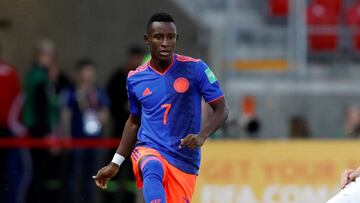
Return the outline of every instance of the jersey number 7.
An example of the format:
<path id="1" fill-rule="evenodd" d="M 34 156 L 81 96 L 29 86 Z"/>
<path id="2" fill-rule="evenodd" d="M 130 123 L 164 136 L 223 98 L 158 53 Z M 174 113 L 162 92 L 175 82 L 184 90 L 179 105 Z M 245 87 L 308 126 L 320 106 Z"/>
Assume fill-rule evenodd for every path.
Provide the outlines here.
<path id="1" fill-rule="evenodd" d="M 171 108 L 171 104 L 162 104 L 161 107 L 166 109 L 165 110 L 163 121 L 163 124 L 166 125 L 167 124 L 167 120 L 168 114 Z"/>

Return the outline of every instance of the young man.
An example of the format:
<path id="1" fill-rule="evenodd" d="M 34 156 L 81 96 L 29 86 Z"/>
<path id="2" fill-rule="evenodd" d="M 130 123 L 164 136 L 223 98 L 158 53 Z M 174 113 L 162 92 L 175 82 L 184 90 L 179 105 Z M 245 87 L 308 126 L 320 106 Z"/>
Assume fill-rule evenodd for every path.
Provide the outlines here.
<path id="1" fill-rule="evenodd" d="M 108 116 L 108 108 L 110 103 L 105 91 L 102 87 L 97 85 L 97 80 L 96 75 L 97 69 L 97 65 L 90 59 L 85 58 L 78 61 L 75 66 L 74 74 L 75 82 L 74 87 L 69 88 L 62 93 L 61 116 L 64 132 L 64 136 L 70 134 L 74 139 L 81 138 L 95 139 L 100 138 L 103 134 L 103 124 L 107 122 Z M 93 149 L 85 149 L 83 150 L 72 150 L 68 155 L 69 165 L 66 169 L 68 173 L 65 188 L 66 195 L 63 198 L 68 202 L 79 202 L 83 201 L 88 203 L 95 202 L 94 188 L 90 181 L 93 181 L 87 177 L 96 172 L 97 168 L 96 164 L 100 156 L 98 151 Z M 78 186 L 78 190 L 74 188 Z M 88 170 L 82 170 L 86 168 Z"/>
<path id="2" fill-rule="evenodd" d="M 127 86 L 130 105 L 130 116 L 125 126 L 121 142 L 111 163 L 100 170 L 94 178 L 97 185 L 101 188 L 105 189 L 109 180 L 117 173 L 123 160 L 132 152 L 131 158 L 138 187 L 143 186 L 143 192 L 146 203 L 161 203 L 166 202 L 171 203 L 190 202 L 194 188 L 196 176 L 200 165 L 200 148 L 208 137 L 219 128 L 226 119 L 228 114 L 223 93 L 215 76 L 207 65 L 200 60 L 180 55 L 174 53 L 175 47 L 178 37 L 174 20 L 168 13 L 157 13 L 150 18 L 144 39 L 151 51 L 151 60 L 128 74 Z M 201 116 L 201 97 L 213 108 L 213 114 L 200 130 Z"/>
<path id="3" fill-rule="evenodd" d="M 343 172 L 341 177 L 341 181 L 340 185 L 342 190 L 335 196 L 326 203 L 356 203 L 360 202 L 360 167 L 355 170 L 351 169 L 348 169 Z"/>
<path id="4" fill-rule="evenodd" d="M 136 45 L 133 45 L 128 48 L 127 53 L 127 57 L 125 63 L 116 68 L 109 81 L 107 85 L 107 92 L 111 103 L 110 108 L 110 113 L 112 120 L 113 124 L 112 131 L 112 137 L 121 138 L 122 133 L 126 122 L 129 116 L 129 111 L 126 85 L 127 81 L 127 76 L 129 71 L 134 70 L 141 65 L 144 59 L 145 51 L 140 47 Z M 108 202 L 135 202 L 136 195 L 133 191 L 129 190 L 125 187 L 121 187 L 117 190 L 107 191 L 105 195 L 105 201 Z M 135 183 L 135 178 L 132 171 L 132 167 L 131 160 L 126 160 L 122 163 L 122 167 L 120 169 L 118 177 L 113 182 L 121 185 L 125 185 L 129 183 Z M 108 155 L 112 157 L 114 152 L 110 151 Z"/>

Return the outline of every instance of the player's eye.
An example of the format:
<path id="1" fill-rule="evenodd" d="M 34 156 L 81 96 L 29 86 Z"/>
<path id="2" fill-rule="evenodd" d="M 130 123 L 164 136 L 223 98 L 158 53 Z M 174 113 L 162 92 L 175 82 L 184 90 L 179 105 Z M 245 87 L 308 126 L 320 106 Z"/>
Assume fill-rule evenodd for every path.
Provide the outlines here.
<path id="1" fill-rule="evenodd" d="M 176 37 L 176 35 L 174 34 L 170 34 L 169 37 L 170 40 L 174 40 Z"/>
<path id="2" fill-rule="evenodd" d="M 160 40 L 162 39 L 162 36 L 158 34 L 154 36 L 155 39 Z"/>

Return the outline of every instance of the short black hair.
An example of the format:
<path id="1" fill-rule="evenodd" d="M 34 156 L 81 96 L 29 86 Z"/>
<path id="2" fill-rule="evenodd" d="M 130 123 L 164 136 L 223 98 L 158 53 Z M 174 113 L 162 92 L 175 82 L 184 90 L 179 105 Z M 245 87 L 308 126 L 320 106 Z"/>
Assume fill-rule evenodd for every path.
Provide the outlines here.
<path id="1" fill-rule="evenodd" d="M 163 12 L 160 12 L 153 14 L 150 18 L 147 25 L 147 29 L 148 31 L 150 27 L 153 22 L 170 22 L 175 23 L 175 22 L 173 18 L 170 14 Z"/>
<path id="2" fill-rule="evenodd" d="M 89 66 L 94 66 L 95 68 L 96 64 L 92 59 L 88 58 L 84 58 L 79 60 L 78 60 L 75 65 L 75 71 L 79 71 L 83 70 L 84 67 Z"/>

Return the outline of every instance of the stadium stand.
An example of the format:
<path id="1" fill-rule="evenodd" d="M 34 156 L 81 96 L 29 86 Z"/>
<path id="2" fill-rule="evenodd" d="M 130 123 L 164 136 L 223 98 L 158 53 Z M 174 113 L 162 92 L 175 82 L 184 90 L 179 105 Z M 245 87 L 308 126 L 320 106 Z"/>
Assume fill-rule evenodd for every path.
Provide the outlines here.
<path id="1" fill-rule="evenodd" d="M 320 51 L 336 51 L 339 45 L 339 30 L 340 16 L 338 10 L 337 12 L 337 7 L 333 6 L 329 6 L 329 4 L 315 1 L 311 3 L 308 7 L 307 14 L 307 23 L 309 27 L 308 32 L 308 41 L 310 50 L 315 52 Z"/>
<path id="2" fill-rule="evenodd" d="M 360 1 L 358 1 L 356 2 L 347 8 L 346 13 L 346 25 L 348 29 L 348 31 L 351 37 L 351 50 L 354 50 L 358 52 L 360 51 Z"/>
<path id="3" fill-rule="evenodd" d="M 270 16 L 275 17 L 287 17 L 288 13 L 288 8 L 289 0 L 268 0 L 268 8 Z"/>

